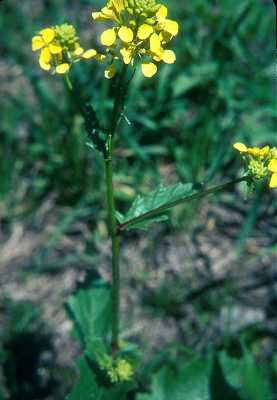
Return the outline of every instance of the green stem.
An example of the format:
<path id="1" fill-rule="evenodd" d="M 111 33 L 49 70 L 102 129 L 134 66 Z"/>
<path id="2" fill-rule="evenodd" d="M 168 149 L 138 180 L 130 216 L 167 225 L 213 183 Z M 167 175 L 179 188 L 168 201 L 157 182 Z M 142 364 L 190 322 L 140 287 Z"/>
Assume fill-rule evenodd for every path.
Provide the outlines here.
<path id="1" fill-rule="evenodd" d="M 64 76 L 65 82 L 69 90 L 72 91 L 73 89 L 73 87 L 70 79 L 68 74 L 66 73 Z"/>
<path id="2" fill-rule="evenodd" d="M 105 160 L 106 191 L 109 234 L 112 241 L 112 348 L 113 352 L 117 352 L 119 348 L 119 335 L 120 313 L 120 241 L 118 233 L 117 235 L 118 228 L 115 213 L 115 206 L 113 180 L 113 138 L 117 128 L 123 110 L 126 92 L 127 88 L 125 82 L 126 66 L 124 65 L 117 81 L 116 92 L 110 129 L 107 146 L 108 154 Z"/>
<path id="3" fill-rule="evenodd" d="M 119 237 L 117 234 L 117 224 L 115 216 L 115 207 L 114 196 L 113 179 L 112 156 L 112 137 L 110 134 L 109 138 L 108 149 L 108 156 L 105 162 L 106 184 L 107 200 L 108 222 L 109 228 L 109 232 L 112 242 L 112 347 L 113 351 L 118 351 L 119 327 L 120 301 L 120 271 L 119 264 L 120 248 Z"/>
<path id="4" fill-rule="evenodd" d="M 249 181 L 249 176 L 244 176 L 233 180 L 226 183 L 215 186 L 208 189 L 202 190 L 195 193 L 182 199 L 178 199 L 178 200 L 167 203 L 157 208 L 143 214 L 135 218 L 129 220 L 124 223 L 118 225 L 118 234 L 129 228 L 133 225 L 141 222 L 145 220 L 156 216 L 164 212 L 165 212 L 171 208 L 186 202 L 198 199 L 206 196 L 212 194 L 225 190 L 237 183 L 244 181 Z"/>
<path id="5" fill-rule="evenodd" d="M 114 102 L 114 106 L 113 110 L 111 123 L 110 130 L 112 137 L 115 133 L 123 111 L 127 89 L 125 81 L 126 72 L 128 66 L 124 64 L 120 73 L 117 79 L 117 82 L 115 90 L 116 90 L 116 96 Z"/>

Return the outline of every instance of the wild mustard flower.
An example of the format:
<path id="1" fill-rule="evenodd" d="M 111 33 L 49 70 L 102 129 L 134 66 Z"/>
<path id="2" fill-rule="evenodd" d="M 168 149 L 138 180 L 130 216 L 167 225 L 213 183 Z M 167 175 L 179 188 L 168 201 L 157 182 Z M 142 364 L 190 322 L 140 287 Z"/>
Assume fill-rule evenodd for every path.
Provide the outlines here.
<path id="1" fill-rule="evenodd" d="M 45 28 L 32 38 L 32 51 L 40 51 L 39 62 L 41 68 L 46 71 L 51 71 L 58 74 L 67 74 L 72 64 L 81 60 L 82 59 L 89 59 L 98 55 L 95 49 L 84 50 L 80 45 L 79 40 L 76 34 L 76 29 L 71 25 L 67 24 L 63 24 L 58 26 Z"/>
<path id="2" fill-rule="evenodd" d="M 242 155 L 245 163 L 246 169 L 250 176 L 255 180 L 259 180 L 265 178 L 269 178 L 269 187 L 273 188 L 277 187 L 277 148 L 275 147 L 271 148 L 267 146 L 261 148 L 257 147 L 248 147 L 242 143 L 235 143 L 234 148 L 239 151 Z"/>
<path id="3" fill-rule="evenodd" d="M 141 69 L 144 76 L 149 78 L 155 75 L 158 69 L 157 64 L 162 61 L 169 64 L 173 64 L 176 59 L 175 53 L 171 50 L 163 48 L 178 34 L 179 27 L 177 22 L 167 18 L 168 10 L 164 5 L 156 3 L 156 0 L 108 0 L 107 5 L 98 12 L 92 12 L 93 19 L 107 22 L 111 22 L 111 26 L 103 32 L 100 39 L 102 44 L 106 47 L 107 56 L 110 62 L 109 66 L 105 72 L 106 78 L 111 78 L 117 73 L 116 60 L 121 59 L 126 65 L 131 64 L 133 65 L 136 60 L 140 60 L 141 64 Z"/>

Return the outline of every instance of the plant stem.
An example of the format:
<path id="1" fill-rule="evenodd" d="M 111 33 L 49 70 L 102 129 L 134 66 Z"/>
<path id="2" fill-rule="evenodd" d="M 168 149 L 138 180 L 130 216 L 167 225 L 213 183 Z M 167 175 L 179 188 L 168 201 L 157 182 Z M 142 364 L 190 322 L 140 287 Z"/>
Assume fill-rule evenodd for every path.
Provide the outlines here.
<path id="1" fill-rule="evenodd" d="M 119 237 L 117 234 L 117 224 L 115 216 L 115 207 L 114 196 L 113 179 L 112 156 L 112 137 L 110 134 L 108 141 L 108 156 L 105 162 L 106 183 L 107 199 L 108 222 L 109 228 L 109 232 L 112 242 L 112 348 L 115 353 L 118 349 L 119 327 L 120 299 L 120 271 L 119 264 L 120 248 Z"/>
<path id="2" fill-rule="evenodd" d="M 115 214 L 115 206 L 113 180 L 113 138 L 115 133 L 123 110 L 126 92 L 127 88 L 125 82 L 126 67 L 124 64 L 121 73 L 118 77 L 116 88 L 116 94 L 111 121 L 110 129 L 107 146 L 108 154 L 105 160 L 106 193 L 109 232 L 112 242 L 112 349 L 114 353 L 118 351 L 119 347 L 119 335 L 120 313 L 120 239 L 117 233 L 118 229 Z"/>
<path id="3" fill-rule="evenodd" d="M 73 87 L 70 79 L 68 74 L 66 73 L 64 76 L 65 82 L 69 90 L 72 91 L 73 89 Z"/>

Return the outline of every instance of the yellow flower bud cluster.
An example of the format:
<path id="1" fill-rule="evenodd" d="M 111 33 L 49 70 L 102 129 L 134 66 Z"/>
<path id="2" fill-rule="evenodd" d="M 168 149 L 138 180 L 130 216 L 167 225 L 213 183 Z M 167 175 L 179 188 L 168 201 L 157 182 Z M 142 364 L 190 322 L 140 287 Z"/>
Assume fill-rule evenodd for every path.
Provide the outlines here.
<path id="1" fill-rule="evenodd" d="M 155 0 L 125 0 L 124 3 L 127 10 L 130 14 L 144 14 L 145 17 L 149 16 L 150 13 L 154 14 L 157 11 L 158 7 Z"/>
<path id="2" fill-rule="evenodd" d="M 155 0 L 109 0 L 104 8 L 99 12 L 92 12 L 93 19 L 107 22 L 111 21 L 112 26 L 103 32 L 100 39 L 102 44 L 106 47 L 107 58 L 109 62 L 109 66 L 105 72 L 106 78 L 112 78 L 117 72 L 116 62 L 121 58 L 126 65 L 133 64 L 138 59 L 141 63 L 141 69 L 144 76 L 149 78 L 155 75 L 157 71 L 157 63 L 162 62 L 169 64 L 173 64 L 176 59 L 175 53 L 171 50 L 163 48 L 179 33 L 179 27 L 177 22 L 167 18 L 168 12 L 167 8 L 163 5 L 157 4 Z"/>
<path id="3" fill-rule="evenodd" d="M 121 357 L 115 359 L 107 354 L 98 355 L 97 360 L 98 366 L 99 364 L 100 369 L 106 372 L 111 382 L 115 384 L 127 381 L 131 379 L 134 375 L 134 371 L 133 367 L 131 363 L 125 359 Z"/>
<path id="4" fill-rule="evenodd" d="M 89 59 L 98 55 L 95 49 L 84 50 L 80 45 L 79 40 L 76 34 L 76 29 L 71 25 L 67 24 L 63 24 L 58 26 L 45 28 L 32 38 L 32 51 L 40 51 L 39 60 L 40 67 L 44 70 L 59 74 L 67 74 L 72 64 L 81 60 L 82 59 Z"/>
<path id="5" fill-rule="evenodd" d="M 132 365 L 127 361 L 124 359 L 120 358 L 115 361 L 114 365 L 110 367 L 107 371 L 112 383 L 117 383 L 124 382 L 129 380 L 133 377 L 134 371 Z"/>
<path id="6" fill-rule="evenodd" d="M 242 143 L 235 143 L 234 148 L 240 152 L 243 157 L 247 170 L 250 176 L 255 180 L 259 180 L 265 178 L 269 178 L 269 187 L 273 188 L 277 187 L 277 148 L 275 147 L 271 148 L 267 146 L 261 148 L 257 147 L 248 147 Z"/>

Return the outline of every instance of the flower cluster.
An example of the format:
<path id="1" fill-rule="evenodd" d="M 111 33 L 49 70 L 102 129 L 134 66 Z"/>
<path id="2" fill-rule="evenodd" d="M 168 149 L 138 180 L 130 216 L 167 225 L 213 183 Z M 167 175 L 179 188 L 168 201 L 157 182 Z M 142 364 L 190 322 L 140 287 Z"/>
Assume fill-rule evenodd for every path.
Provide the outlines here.
<path id="1" fill-rule="evenodd" d="M 162 61 L 169 64 L 175 63 L 176 58 L 175 53 L 171 50 L 165 49 L 164 46 L 169 42 L 178 34 L 179 27 L 177 22 L 167 18 L 168 10 L 164 5 L 156 4 L 156 0 L 108 0 L 107 5 L 99 12 L 92 12 L 93 19 L 107 22 L 111 22 L 112 26 L 103 32 L 100 39 L 102 44 L 106 47 L 107 56 L 110 61 L 109 66 L 105 72 L 106 78 L 112 78 L 116 73 L 116 60 L 122 59 L 125 64 L 134 64 L 134 60 L 140 60 L 142 73 L 146 77 L 151 77 L 157 73 L 157 63 Z"/>
<path id="2" fill-rule="evenodd" d="M 101 370 L 106 372 L 111 382 L 115 384 L 123 382 L 128 381 L 132 378 L 134 374 L 134 370 L 132 364 L 124 358 L 119 357 L 115 359 L 107 354 L 97 354 L 96 359 L 97 357 L 97 362 Z"/>
<path id="3" fill-rule="evenodd" d="M 120 359 L 116 360 L 115 365 L 113 366 L 107 371 L 112 383 L 117 383 L 124 382 L 130 380 L 133 376 L 134 373 L 132 365 L 127 361 L 125 359 L 119 358 Z"/>
<path id="4" fill-rule="evenodd" d="M 45 28 L 32 38 L 32 51 L 40 51 L 39 62 L 41 68 L 46 71 L 52 71 L 53 73 L 64 74 L 68 73 L 71 66 L 74 62 L 78 62 L 81 59 L 89 59 L 98 55 L 94 49 L 85 50 L 80 46 L 79 39 L 76 34 L 76 29 L 71 25 L 67 24 L 63 24 L 58 26 Z"/>
<path id="5" fill-rule="evenodd" d="M 259 180 L 265 178 L 269 178 L 269 187 L 272 188 L 277 187 L 277 147 L 270 148 L 268 145 L 262 148 L 256 147 L 252 147 L 248 148 L 245 144 L 241 143 L 235 143 L 234 148 L 239 151 L 242 155 L 245 163 L 246 169 L 253 180 Z"/>

